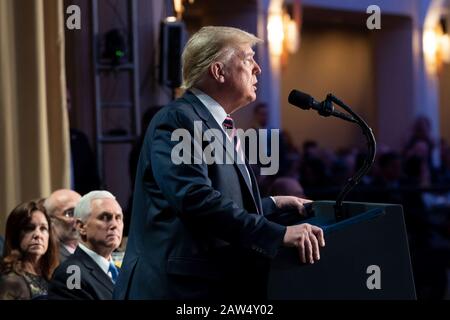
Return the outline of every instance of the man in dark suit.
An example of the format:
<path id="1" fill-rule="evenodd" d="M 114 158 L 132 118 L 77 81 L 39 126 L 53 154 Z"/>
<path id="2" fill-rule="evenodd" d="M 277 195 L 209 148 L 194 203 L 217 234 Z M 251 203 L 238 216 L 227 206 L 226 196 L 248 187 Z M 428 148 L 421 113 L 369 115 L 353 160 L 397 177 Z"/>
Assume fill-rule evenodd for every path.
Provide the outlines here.
<path id="1" fill-rule="evenodd" d="M 256 99 L 256 76 L 262 71 L 254 59 L 253 45 L 261 41 L 257 37 L 238 29 L 227 27 L 204 27 L 188 41 L 183 54 L 183 86 L 189 90 L 179 99 L 165 107 L 156 115 L 149 126 L 141 153 L 137 173 L 129 237 L 120 275 L 114 293 L 115 299 L 227 299 L 234 298 L 265 299 L 269 263 L 281 245 L 298 247 L 302 261 L 312 263 L 319 258 L 319 247 L 324 245 L 323 233 L 320 228 L 306 224 L 286 227 L 275 222 L 279 211 L 295 208 L 300 213 L 306 200 L 294 197 L 280 197 L 261 199 L 255 178 L 247 163 L 236 161 L 229 164 L 218 161 L 205 162 L 196 151 L 207 146 L 207 142 L 194 137 L 213 131 L 221 151 L 235 159 L 242 159 L 242 150 L 234 148 L 233 124 L 229 115 Z M 194 148 L 194 152 L 179 153 L 179 137 L 184 137 L 182 145 Z"/>
<path id="2" fill-rule="evenodd" d="M 115 281 L 118 275 L 118 269 L 114 264 L 111 257 L 112 252 L 119 247 L 122 239 L 123 225 L 123 217 L 122 210 L 112 194 L 106 191 L 93 191 L 82 197 L 75 209 L 75 216 L 81 240 L 74 254 L 72 255 L 56 269 L 49 285 L 49 299 L 66 299 L 99 300 L 111 299 Z"/>
<path id="3" fill-rule="evenodd" d="M 81 197 L 81 195 L 74 191 L 67 189 L 60 189 L 55 191 L 45 200 L 44 205 L 48 213 L 52 220 L 52 225 L 59 243 L 59 249 L 60 263 L 64 262 L 70 255 L 74 253 L 78 243 L 78 232 L 76 228 L 76 221 L 74 217 L 74 209 Z"/>

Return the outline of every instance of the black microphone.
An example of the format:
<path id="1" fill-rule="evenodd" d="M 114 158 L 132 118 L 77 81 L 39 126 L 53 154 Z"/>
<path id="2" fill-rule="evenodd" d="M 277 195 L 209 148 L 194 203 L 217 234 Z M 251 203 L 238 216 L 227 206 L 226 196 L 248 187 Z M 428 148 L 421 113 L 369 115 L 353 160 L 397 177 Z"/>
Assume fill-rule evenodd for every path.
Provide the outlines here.
<path id="1" fill-rule="evenodd" d="M 288 100 L 289 103 L 298 107 L 305 110 L 313 109 L 317 111 L 320 115 L 325 116 L 329 116 L 333 114 L 334 108 L 331 102 L 326 100 L 322 102 L 317 102 L 313 97 L 306 93 L 296 90 L 292 90 L 289 95 Z"/>
<path id="2" fill-rule="evenodd" d="M 349 215 L 348 209 L 345 209 L 343 205 L 343 201 L 346 195 L 359 183 L 362 178 L 371 168 L 375 158 L 376 150 L 376 142 L 372 130 L 363 119 L 356 114 L 350 107 L 330 93 L 323 102 L 317 102 L 314 98 L 307 94 L 297 90 L 292 90 L 289 95 L 288 102 L 293 105 L 305 110 L 313 109 L 323 116 L 332 116 L 340 118 L 346 121 L 358 124 L 362 130 L 367 139 L 368 152 L 363 165 L 359 169 L 348 181 L 338 196 L 334 206 L 336 219 L 338 222 Z M 334 103 L 344 109 L 348 114 L 337 111 L 334 110 L 333 102 Z"/>
<path id="3" fill-rule="evenodd" d="M 331 100 L 327 98 L 327 99 L 321 102 L 316 101 L 313 97 L 306 93 L 296 90 L 292 90 L 288 97 L 288 102 L 293 105 L 305 110 L 313 109 L 317 111 L 320 115 L 325 117 L 332 116 L 336 117 L 352 122 L 356 122 L 354 118 L 350 116 L 340 112 L 334 110 L 333 104 Z"/>

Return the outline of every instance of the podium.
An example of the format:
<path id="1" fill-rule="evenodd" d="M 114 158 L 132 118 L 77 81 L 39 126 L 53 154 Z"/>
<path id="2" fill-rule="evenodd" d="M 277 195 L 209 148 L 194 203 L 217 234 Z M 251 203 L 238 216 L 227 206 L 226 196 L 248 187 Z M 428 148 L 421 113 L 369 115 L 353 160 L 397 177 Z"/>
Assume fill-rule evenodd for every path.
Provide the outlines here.
<path id="1" fill-rule="evenodd" d="M 336 221 L 334 210 L 335 201 L 318 201 L 312 203 L 312 216 L 296 223 L 308 223 L 322 227 L 324 231 L 326 246 L 321 249 L 321 259 L 313 264 L 302 264 L 297 248 L 281 248 L 276 258 L 272 261 L 271 270 L 269 274 L 268 298 L 272 300 L 359 299 L 370 300 L 381 299 L 385 300 L 394 299 L 408 300 L 416 298 L 415 290 L 403 213 L 401 205 L 347 202 L 343 203 L 346 218 L 340 221 Z"/>

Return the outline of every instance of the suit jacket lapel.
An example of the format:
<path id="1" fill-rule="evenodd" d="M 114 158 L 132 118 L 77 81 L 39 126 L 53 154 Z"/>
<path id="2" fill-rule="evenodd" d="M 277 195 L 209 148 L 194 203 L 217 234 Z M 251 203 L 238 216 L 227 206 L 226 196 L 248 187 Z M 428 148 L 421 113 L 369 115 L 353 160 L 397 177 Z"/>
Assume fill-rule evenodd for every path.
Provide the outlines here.
<path id="1" fill-rule="evenodd" d="M 99 283 L 105 287 L 108 291 L 113 292 L 114 286 L 113 282 L 112 281 L 109 277 L 97 264 L 94 260 L 81 249 L 77 248 L 76 250 L 80 252 L 79 253 L 81 259 L 85 266 L 90 272 L 90 273 Z"/>
<path id="2" fill-rule="evenodd" d="M 222 136 L 216 138 L 221 139 L 218 141 L 224 141 L 223 147 L 229 156 L 233 159 L 238 159 L 237 153 L 235 149 L 231 144 L 222 129 L 214 118 L 208 110 L 198 98 L 194 94 L 188 91 L 182 97 L 195 107 L 194 109 L 197 113 L 203 120 L 206 126 L 211 129 L 216 129 L 221 132 Z M 252 197 L 256 207 L 259 211 L 261 213 L 260 207 L 257 202 L 253 191 L 250 183 L 245 164 L 240 164 L 233 160 L 233 164 L 238 168 L 238 170 L 245 182 L 247 189 Z M 249 168 L 249 173 L 251 170 Z"/>
<path id="3" fill-rule="evenodd" d="M 60 256 L 65 257 L 63 258 L 68 258 L 71 254 L 62 243 L 60 243 L 59 250 Z"/>

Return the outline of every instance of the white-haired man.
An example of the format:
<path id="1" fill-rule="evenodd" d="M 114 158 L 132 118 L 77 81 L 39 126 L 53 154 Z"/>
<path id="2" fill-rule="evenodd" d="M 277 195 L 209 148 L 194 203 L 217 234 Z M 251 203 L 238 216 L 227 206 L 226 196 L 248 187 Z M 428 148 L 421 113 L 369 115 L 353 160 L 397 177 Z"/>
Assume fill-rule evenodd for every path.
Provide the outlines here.
<path id="1" fill-rule="evenodd" d="M 319 259 L 319 247 L 324 245 L 323 233 L 320 228 L 307 224 L 285 227 L 277 222 L 277 211 L 295 208 L 302 214 L 304 200 L 296 197 L 280 197 L 261 199 L 255 178 L 247 163 L 238 163 L 242 156 L 242 151 L 229 146 L 234 140 L 231 114 L 256 99 L 257 78 L 262 71 L 254 59 L 253 46 L 262 40 L 240 29 L 228 27 L 204 27 L 190 38 L 183 52 L 183 86 L 188 90 L 181 98 L 168 105 L 156 114 L 149 126 L 141 153 L 137 172 L 133 206 L 127 250 L 114 294 L 117 299 L 259 299 L 265 299 L 269 263 L 281 245 L 298 247 L 303 261 L 311 263 Z M 214 129 L 220 150 L 238 160 L 231 164 L 220 162 L 206 163 L 195 156 L 195 152 L 187 155 L 189 162 L 172 158 L 179 142 L 172 134 L 178 129 L 193 138 L 187 141 L 194 141 L 199 134 L 202 138 Z M 207 141 L 197 141 L 203 148 L 208 146 Z M 192 142 L 189 146 L 191 151 L 196 144 Z M 199 122 L 201 133 L 197 130 Z"/>
<path id="2" fill-rule="evenodd" d="M 74 209 L 81 197 L 82 196 L 73 190 L 65 189 L 60 189 L 53 192 L 44 202 L 44 206 L 52 220 L 55 233 L 59 242 L 59 253 L 60 263 L 64 262 L 71 254 L 73 254 L 78 244 L 78 232 L 76 226 L 76 220 L 74 217 Z"/>
<path id="3" fill-rule="evenodd" d="M 122 239 L 123 225 L 123 214 L 120 206 L 113 195 L 106 191 L 92 191 L 81 198 L 75 209 L 74 216 L 77 221 L 77 227 L 81 240 L 75 252 L 63 263 L 56 269 L 49 286 L 49 299 L 75 299 L 98 300 L 111 299 L 115 281 L 119 273 L 113 262 L 111 256 L 112 252 L 119 247 Z"/>

